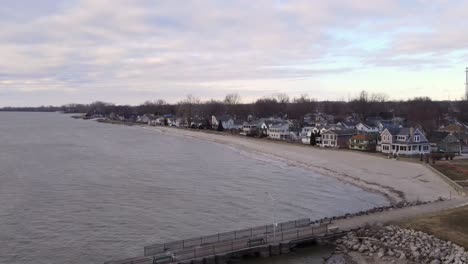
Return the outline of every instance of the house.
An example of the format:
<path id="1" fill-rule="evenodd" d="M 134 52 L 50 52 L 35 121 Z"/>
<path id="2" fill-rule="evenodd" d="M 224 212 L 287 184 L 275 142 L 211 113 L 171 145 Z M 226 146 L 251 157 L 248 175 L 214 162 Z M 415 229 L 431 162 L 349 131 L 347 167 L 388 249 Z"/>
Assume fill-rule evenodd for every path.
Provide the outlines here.
<path id="1" fill-rule="evenodd" d="M 461 145 L 461 153 L 468 153 L 468 133 L 453 133 L 453 134 L 459 141 Z"/>
<path id="2" fill-rule="evenodd" d="M 243 127 L 245 123 L 245 121 L 239 119 L 235 119 L 233 123 L 230 128 L 230 130 L 241 131 L 242 131 Z"/>
<path id="3" fill-rule="evenodd" d="M 306 126 L 304 127 L 303 127 L 300 134 L 302 144 L 311 144 L 311 140 L 312 130 L 315 128 L 310 126 Z"/>
<path id="4" fill-rule="evenodd" d="M 191 121 L 190 128 L 199 129 L 207 129 L 209 128 L 209 124 L 208 120 L 199 117 L 195 117 L 191 119 Z"/>
<path id="5" fill-rule="evenodd" d="M 154 119 L 152 119 L 149 123 L 149 125 L 156 126 L 161 126 L 166 124 L 165 117 L 163 116 L 156 116 L 158 117 L 154 117 Z"/>
<path id="6" fill-rule="evenodd" d="M 333 123 L 334 117 L 335 116 L 319 113 L 309 113 L 305 115 L 303 119 L 303 123 L 310 126 L 313 125 L 317 126 L 318 125 L 325 125 L 329 123 Z"/>
<path id="7" fill-rule="evenodd" d="M 289 128 L 290 124 L 288 122 L 284 122 L 282 123 L 273 125 L 268 128 L 268 133 L 267 131 L 268 136 L 270 139 L 281 140 L 289 140 L 290 138 L 290 133 Z"/>
<path id="8" fill-rule="evenodd" d="M 166 117 L 166 121 L 168 126 L 177 126 L 177 118 L 173 116 L 169 116 L 171 117 Z"/>
<path id="9" fill-rule="evenodd" d="M 429 154 L 431 150 L 429 142 L 421 130 L 417 128 L 412 127 L 408 128 L 391 128 L 393 129 L 386 128 L 380 135 L 380 140 L 378 144 L 377 150 L 383 153 L 399 155 L 414 155 Z"/>
<path id="10" fill-rule="evenodd" d="M 357 134 L 350 138 L 349 143 L 349 148 L 353 150 L 370 151 L 374 151 L 376 150 L 377 142 L 377 138 L 375 134 Z"/>
<path id="11" fill-rule="evenodd" d="M 268 130 L 271 126 L 280 124 L 284 122 L 286 122 L 281 119 L 273 118 L 270 118 L 266 119 L 260 119 L 257 124 L 258 134 L 259 137 L 267 137 L 268 135 Z"/>
<path id="12" fill-rule="evenodd" d="M 358 134 L 366 134 L 379 133 L 379 128 L 371 125 L 365 124 L 367 123 L 359 122 L 355 127 Z"/>
<path id="13" fill-rule="evenodd" d="M 440 141 L 439 141 L 437 145 L 437 149 L 439 152 L 448 153 L 462 154 L 463 147 L 461 142 L 460 141 L 454 134 L 450 133 L 444 138 Z"/>
<path id="14" fill-rule="evenodd" d="M 217 130 L 222 128 L 222 130 L 228 130 L 232 129 L 235 125 L 234 119 L 228 115 L 217 116 L 213 115 L 211 124 L 213 129 Z"/>
<path id="15" fill-rule="evenodd" d="M 248 122 L 244 122 L 242 129 L 242 132 L 239 134 L 246 136 L 257 136 L 259 133 L 259 126 L 258 128 L 259 122 L 257 121 L 252 121 Z"/>
<path id="16" fill-rule="evenodd" d="M 187 127 L 189 126 L 188 122 L 186 118 L 176 118 L 175 121 L 174 126 L 179 127 Z"/>
<path id="17" fill-rule="evenodd" d="M 350 121 L 342 121 L 335 124 L 338 126 L 340 126 L 344 128 L 345 129 L 354 129 L 356 128 L 356 124 Z"/>
<path id="18" fill-rule="evenodd" d="M 320 146 L 322 141 L 322 134 L 331 129 L 334 129 L 338 130 L 342 128 L 341 127 L 337 127 L 336 125 L 334 126 L 317 126 L 313 128 L 309 136 L 310 137 L 312 137 L 312 134 L 315 139 L 315 145 Z M 313 143 L 312 145 L 314 145 Z"/>
<path id="19" fill-rule="evenodd" d="M 433 131 L 429 133 L 426 137 L 430 143 L 431 147 L 431 152 L 443 152 L 440 148 L 439 150 L 439 145 L 443 140 L 445 138 L 450 134 L 449 132 L 437 131 Z"/>
<path id="20" fill-rule="evenodd" d="M 151 123 L 154 118 L 154 116 L 152 115 L 145 114 L 141 116 L 138 116 L 137 118 L 137 122 L 140 123 L 151 124 Z"/>
<path id="21" fill-rule="evenodd" d="M 468 131 L 468 127 L 465 125 L 459 122 L 455 122 L 455 123 L 450 124 L 438 130 L 440 131 L 452 133 L 464 133 Z"/>
<path id="22" fill-rule="evenodd" d="M 320 147 L 339 148 L 348 148 L 350 138 L 354 136 L 355 134 L 355 130 L 348 129 L 346 130 L 328 130 L 321 135 L 321 142 Z"/>

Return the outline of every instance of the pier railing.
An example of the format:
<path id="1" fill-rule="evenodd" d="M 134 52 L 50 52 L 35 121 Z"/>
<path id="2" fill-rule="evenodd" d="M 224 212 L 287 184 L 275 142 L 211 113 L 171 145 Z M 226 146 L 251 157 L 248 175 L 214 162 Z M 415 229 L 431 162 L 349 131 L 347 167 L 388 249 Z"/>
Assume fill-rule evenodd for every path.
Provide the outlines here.
<path id="1" fill-rule="evenodd" d="M 310 218 L 305 218 L 297 220 L 279 223 L 275 227 L 273 224 L 240 230 L 216 234 L 183 240 L 160 244 L 156 244 L 144 247 L 144 256 L 154 256 L 165 252 L 179 250 L 190 249 L 203 246 L 209 244 L 224 242 L 229 241 L 244 240 L 247 238 L 252 238 L 265 236 L 267 234 L 272 234 L 275 232 L 280 233 L 287 230 L 310 226 L 311 222 Z"/>
<path id="2" fill-rule="evenodd" d="M 326 234 L 328 230 L 328 223 L 317 227 L 311 227 L 313 226 L 297 229 L 285 230 L 281 232 L 267 234 L 262 237 L 257 237 L 254 239 L 248 237 L 214 244 L 201 247 L 195 247 L 190 249 L 180 250 L 174 253 L 167 252 L 167 254 L 171 256 L 173 262 L 181 261 L 199 258 L 213 255 L 222 254 L 239 251 L 258 246 L 278 243 L 286 241 L 294 241 L 322 235 Z"/>
<path id="3" fill-rule="evenodd" d="M 275 227 L 272 225 L 267 225 L 259 227 L 218 234 L 154 245 L 145 248 L 145 257 L 127 259 L 118 261 L 109 261 L 104 264 L 143 264 L 176 263 L 183 261 L 189 261 L 206 257 L 227 254 L 277 244 L 304 241 L 335 234 L 337 230 L 336 227 L 329 227 L 330 221 L 318 223 L 313 223 L 308 219 L 301 219 L 299 220 L 280 223 Z"/>

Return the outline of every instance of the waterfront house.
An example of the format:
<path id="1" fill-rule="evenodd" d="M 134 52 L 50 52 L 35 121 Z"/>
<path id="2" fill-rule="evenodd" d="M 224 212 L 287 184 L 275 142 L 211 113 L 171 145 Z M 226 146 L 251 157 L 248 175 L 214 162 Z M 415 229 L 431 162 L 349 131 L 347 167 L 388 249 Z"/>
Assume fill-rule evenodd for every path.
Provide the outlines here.
<path id="1" fill-rule="evenodd" d="M 259 137 L 267 137 L 268 135 L 268 131 L 271 126 L 281 124 L 285 122 L 285 121 L 279 118 L 266 118 L 268 119 L 263 118 L 259 120 L 257 124 L 258 134 Z"/>
<path id="2" fill-rule="evenodd" d="M 354 136 L 355 134 L 355 130 L 351 129 L 341 129 L 339 130 L 328 130 L 321 135 L 321 142 L 320 146 L 322 147 L 335 148 L 348 148 L 350 138 Z"/>
<path id="3" fill-rule="evenodd" d="M 411 127 L 409 128 L 386 128 L 380 135 L 380 139 L 377 150 L 383 153 L 401 155 L 411 155 L 430 154 L 430 144 L 422 131 L 418 128 Z"/>
<path id="4" fill-rule="evenodd" d="M 179 127 L 187 127 L 189 126 L 188 122 L 189 121 L 185 118 L 180 117 L 175 119 L 175 123 L 174 126 Z"/>
<path id="5" fill-rule="evenodd" d="M 290 124 L 287 122 L 281 122 L 283 123 L 273 125 L 269 127 L 267 132 L 268 136 L 268 138 L 278 140 L 289 140 L 290 138 L 290 133 L 289 128 Z"/>
<path id="6" fill-rule="evenodd" d="M 233 124 L 230 129 L 230 130 L 235 131 L 242 131 L 243 127 L 246 122 L 246 121 L 239 119 L 235 119 Z"/>
<path id="7" fill-rule="evenodd" d="M 311 126 L 306 126 L 304 127 L 303 127 L 300 134 L 301 142 L 304 144 L 311 144 L 311 140 L 312 130 L 315 128 Z"/>
<path id="8" fill-rule="evenodd" d="M 259 133 L 259 120 L 255 121 L 246 122 L 243 124 L 242 131 L 240 134 L 246 136 L 257 136 Z"/>
<path id="9" fill-rule="evenodd" d="M 233 128 L 234 126 L 234 120 L 231 116 L 227 115 L 217 116 L 213 115 L 211 124 L 213 129 L 217 130 L 220 129 L 221 126 L 223 130 L 229 130 Z"/>
<path id="10" fill-rule="evenodd" d="M 377 138 L 375 134 L 357 134 L 350 138 L 349 143 L 349 148 L 353 150 L 368 151 L 375 151 L 376 149 L 377 142 Z"/>

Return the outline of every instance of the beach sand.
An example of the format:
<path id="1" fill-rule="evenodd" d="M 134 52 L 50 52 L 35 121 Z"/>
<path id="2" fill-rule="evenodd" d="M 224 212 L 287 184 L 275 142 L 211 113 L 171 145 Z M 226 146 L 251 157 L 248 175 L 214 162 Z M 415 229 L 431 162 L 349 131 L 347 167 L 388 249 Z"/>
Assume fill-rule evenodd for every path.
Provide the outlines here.
<path id="1" fill-rule="evenodd" d="M 344 182 L 353 184 L 367 190 L 383 194 L 393 203 L 404 201 L 430 201 L 440 198 L 458 197 L 456 191 L 428 168 L 422 164 L 397 160 L 353 151 L 347 151 L 317 148 L 305 145 L 304 146 L 282 142 L 276 142 L 272 140 L 262 140 L 231 135 L 227 134 L 207 133 L 202 131 L 181 129 L 166 127 L 151 127 L 163 133 L 174 135 L 186 136 L 220 143 L 239 150 L 268 156 L 285 161 L 290 165 L 304 167 L 325 175 L 334 177 Z"/>

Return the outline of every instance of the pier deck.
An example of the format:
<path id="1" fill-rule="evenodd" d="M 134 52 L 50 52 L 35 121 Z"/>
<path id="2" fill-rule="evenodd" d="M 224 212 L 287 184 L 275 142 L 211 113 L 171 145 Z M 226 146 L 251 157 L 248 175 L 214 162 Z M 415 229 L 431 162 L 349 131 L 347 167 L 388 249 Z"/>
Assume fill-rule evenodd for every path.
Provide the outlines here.
<path id="1" fill-rule="evenodd" d="M 296 242 L 300 242 L 312 240 L 329 235 L 337 231 L 330 224 L 330 222 L 317 224 L 311 222 L 310 219 L 301 219 L 293 221 L 281 223 L 275 226 L 269 225 L 213 235 L 161 244 L 150 245 L 144 248 L 144 257 L 135 258 L 116 261 L 109 261 L 104 264 L 148 264 L 171 263 L 197 263 L 196 260 L 211 259 L 216 263 L 225 263 L 220 261 L 214 261 L 224 256 L 239 253 L 253 251 L 257 253 L 263 251 L 263 254 L 270 254 L 270 247 L 276 247 L 271 250 L 281 252 L 279 251 L 289 251 L 289 245 L 286 250 L 286 245 Z"/>
<path id="2" fill-rule="evenodd" d="M 224 264 L 230 257 L 248 254 L 257 254 L 262 256 L 277 255 L 288 252 L 297 243 L 311 241 L 337 235 L 363 226 L 367 224 L 384 223 L 403 220 L 407 218 L 440 211 L 447 209 L 468 205 L 468 198 L 455 199 L 415 206 L 393 209 L 381 212 L 342 219 L 331 222 L 317 224 L 308 219 L 303 219 L 281 223 L 275 226 L 269 225 L 207 236 L 148 246 L 144 248 L 144 256 L 130 259 L 106 262 L 105 264 L 156 264 L 169 263 L 194 264 L 201 263 Z"/>

